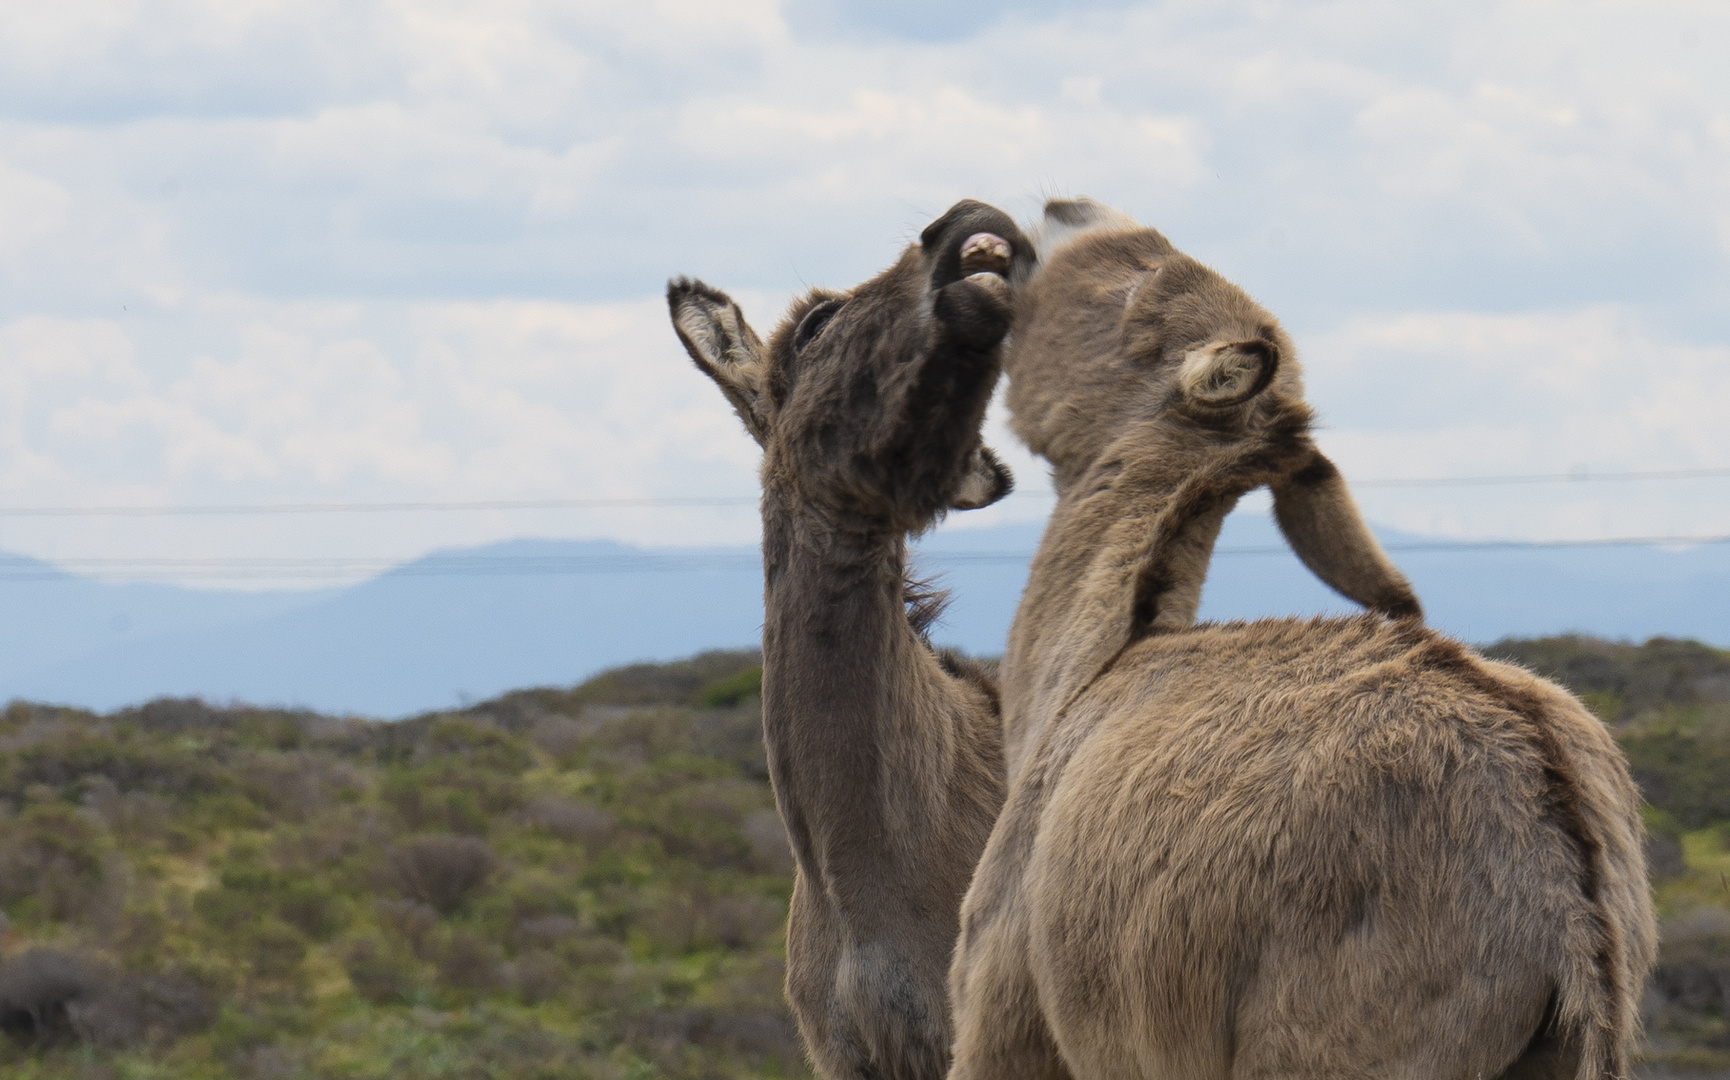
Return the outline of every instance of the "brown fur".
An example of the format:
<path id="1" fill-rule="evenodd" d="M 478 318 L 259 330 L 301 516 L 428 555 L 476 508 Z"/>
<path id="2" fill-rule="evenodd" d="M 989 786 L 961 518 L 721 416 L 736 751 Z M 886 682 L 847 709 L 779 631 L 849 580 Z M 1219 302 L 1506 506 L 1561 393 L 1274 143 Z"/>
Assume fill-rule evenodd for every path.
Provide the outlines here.
<path id="1" fill-rule="evenodd" d="M 998 371 L 1010 309 L 996 291 L 963 279 L 958 250 L 969 235 L 988 230 L 1011 242 L 1022 270 L 1032 261 L 1031 247 L 1005 214 L 969 201 L 945 214 L 886 272 L 846 293 L 815 292 L 795 303 L 765 347 L 726 296 L 694 281 L 675 281 L 668 291 L 674 325 L 698 366 L 716 380 L 764 449 L 761 477 L 765 576 L 764 727 L 772 780 L 798 863 L 789 924 L 787 993 L 818 1071 L 831 1078 L 934 1080 L 948 1068 L 951 1034 L 945 975 L 958 927 L 958 906 L 1002 801 L 1004 787 L 997 690 L 982 670 L 962 657 L 934 652 L 922 636 L 941 598 L 905 577 L 907 533 L 928 527 L 947 507 L 985 505 L 1008 491 L 1009 476 L 979 441 L 979 429 Z"/>
<path id="2" fill-rule="evenodd" d="M 1086 203 L 1060 203 L 1047 214 L 1066 235 L 1017 298 L 1016 335 L 1006 359 L 1015 429 L 1051 461 L 1060 495 L 1014 625 L 1002 675 L 1010 792 L 967 897 L 951 980 L 957 1016 L 954 1080 L 1036 1076 L 1094 1078 L 1623 1076 L 1655 937 L 1644 871 L 1638 794 L 1605 728 L 1568 693 L 1518 668 L 1490 662 L 1418 623 L 1410 589 L 1371 539 L 1337 474 L 1313 446 L 1292 345 L 1265 310 L 1152 232 Z M 1240 494 L 1270 484 L 1282 527 L 1310 566 L 1339 589 L 1393 616 L 1192 625 L 1219 522 Z"/>

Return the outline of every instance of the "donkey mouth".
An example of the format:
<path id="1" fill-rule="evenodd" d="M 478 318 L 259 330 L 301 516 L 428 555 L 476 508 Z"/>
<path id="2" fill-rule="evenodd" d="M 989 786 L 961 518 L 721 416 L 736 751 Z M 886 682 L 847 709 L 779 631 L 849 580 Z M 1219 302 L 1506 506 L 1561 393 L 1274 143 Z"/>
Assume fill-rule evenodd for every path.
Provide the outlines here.
<path id="1" fill-rule="evenodd" d="M 982 272 L 1001 275 L 1008 273 L 1011 263 L 1012 249 L 1009 242 L 996 234 L 988 232 L 978 232 L 967 238 L 960 249 L 960 268 L 964 276 L 970 276 Z"/>
<path id="2" fill-rule="evenodd" d="M 1012 248 L 1007 240 L 991 232 L 978 232 L 968 237 L 960 249 L 960 269 L 966 281 L 984 289 L 999 299 L 1006 299 L 1009 291 L 1008 284 L 1003 275 L 1008 272 L 1011 264 Z"/>

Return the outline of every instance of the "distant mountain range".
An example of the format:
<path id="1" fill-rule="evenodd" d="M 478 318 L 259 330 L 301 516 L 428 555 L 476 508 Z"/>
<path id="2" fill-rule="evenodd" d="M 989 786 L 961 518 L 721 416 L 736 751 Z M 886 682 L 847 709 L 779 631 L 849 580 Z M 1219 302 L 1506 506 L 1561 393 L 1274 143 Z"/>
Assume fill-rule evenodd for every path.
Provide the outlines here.
<path id="1" fill-rule="evenodd" d="M 755 547 L 642 549 L 605 541 L 520 540 L 430 555 L 354 587 L 297 593 L 221 592 L 152 584 L 110 584 L 63 574 L 47 564 L 11 556 L 0 563 L 14 580 L 0 580 L 7 618 L 0 622 L 0 700 L 19 698 L 105 709 L 164 695 L 247 701 L 389 717 L 457 705 L 523 686 L 572 684 L 607 666 L 756 643 L 762 621 L 760 565 Z M 1632 640 L 1663 634 L 1730 646 L 1730 545 L 1674 550 L 1627 548 L 1401 551 L 1425 538 L 1377 530 L 1418 589 L 1431 623 L 1471 642 L 1572 631 Z M 1039 525 L 940 529 L 919 545 L 918 568 L 952 590 L 953 600 L 933 639 L 985 656 L 1000 653 L 1040 531 Z M 1228 520 L 1203 600 L 1202 617 L 1215 620 L 1356 610 L 1313 578 L 1287 551 L 1268 517 L 1242 511 Z"/>

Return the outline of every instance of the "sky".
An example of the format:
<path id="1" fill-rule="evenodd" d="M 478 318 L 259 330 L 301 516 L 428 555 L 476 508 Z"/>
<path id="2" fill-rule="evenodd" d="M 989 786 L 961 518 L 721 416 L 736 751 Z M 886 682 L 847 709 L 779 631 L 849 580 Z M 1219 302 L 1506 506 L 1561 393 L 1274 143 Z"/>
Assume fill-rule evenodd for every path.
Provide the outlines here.
<path id="1" fill-rule="evenodd" d="M 877 272 L 955 199 L 977 196 L 1030 219 L 1046 196 L 1086 194 L 1124 208 L 1247 289 L 1278 315 L 1299 344 L 1325 447 L 1351 479 L 1730 468 L 1730 6 L 1715 2 L 1005 2 L 634 0 L 627 2 L 300 0 L 72 0 L 0 6 L 0 507 L 720 497 L 730 506 L 248 516 L 0 517 L 0 549 L 89 569 L 105 559 L 348 557 L 389 560 L 518 536 L 603 537 L 656 546 L 747 543 L 757 537 L 755 447 L 668 330 L 661 294 L 668 276 L 691 273 L 735 294 L 765 333 L 799 289 L 849 286 Z M 1481 488 L 1360 488 L 1373 520 L 1426 536 L 1536 539 L 1730 534 L 1730 478 Z M 998 411 L 989 432 L 1018 474 L 1019 494 L 954 526 L 1039 519 L 1050 507 L 1041 467 L 1015 446 Z"/>

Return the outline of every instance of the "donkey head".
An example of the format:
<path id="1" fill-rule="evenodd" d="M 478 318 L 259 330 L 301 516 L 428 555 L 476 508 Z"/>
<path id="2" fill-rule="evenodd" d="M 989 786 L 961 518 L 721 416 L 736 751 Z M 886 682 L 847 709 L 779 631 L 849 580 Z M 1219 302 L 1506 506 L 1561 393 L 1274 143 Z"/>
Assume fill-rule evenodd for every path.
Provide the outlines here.
<path id="1" fill-rule="evenodd" d="M 1215 428 L 1247 423 L 1262 392 L 1271 389 L 1282 398 L 1302 400 L 1301 374 L 1292 344 L 1275 319 L 1240 290 L 1198 262 L 1174 250 L 1161 234 L 1086 199 L 1049 202 L 1037 240 L 1042 264 L 1030 287 L 1018 294 L 1018 337 L 1006 360 L 1013 427 L 1032 449 L 1052 462 L 1060 490 L 1091 466 L 1127 428 L 1167 414 Z"/>
<path id="2" fill-rule="evenodd" d="M 1176 251 L 1162 235 L 1087 199 L 1049 202 L 1036 240 L 1041 267 L 1017 296 L 1017 335 L 1006 361 L 1013 426 L 1032 448 L 1050 461 L 1061 493 L 1097 467 L 1127 435 L 1156 438 L 1165 471 L 1174 476 L 1213 477 L 1212 507 L 1264 483 L 1273 491 L 1276 519 L 1301 560 L 1329 585 L 1355 601 L 1397 617 L 1420 613 L 1414 594 L 1371 536 L 1338 472 L 1313 443 L 1296 349 L 1274 317 L 1238 288 L 1198 262 Z"/>
<path id="3" fill-rule="evenodd" d="M 784 491 L 838 525 L 869 530 L 910 531 L 923 528 L 947 509 L 987 506 L 1010 491 L 1011 475 L 980 441 L 979 430 L 1000 366 L 1000 346 L 1011 322 L 1006 276 L 1024 276 L 1033 267 L 1033 248 L 1006 214 L 972 200 L 959 203 L 930 225 L 891 268 L 849 291 L 814 290 L 794 302 L 766 344 L 749 328 L 736 302 L 701 282 L 681 278 L 669 283 L 668 298 L 673 325 L 697 366 L 716 381 L 764 452 L 764 488 Z"/>

